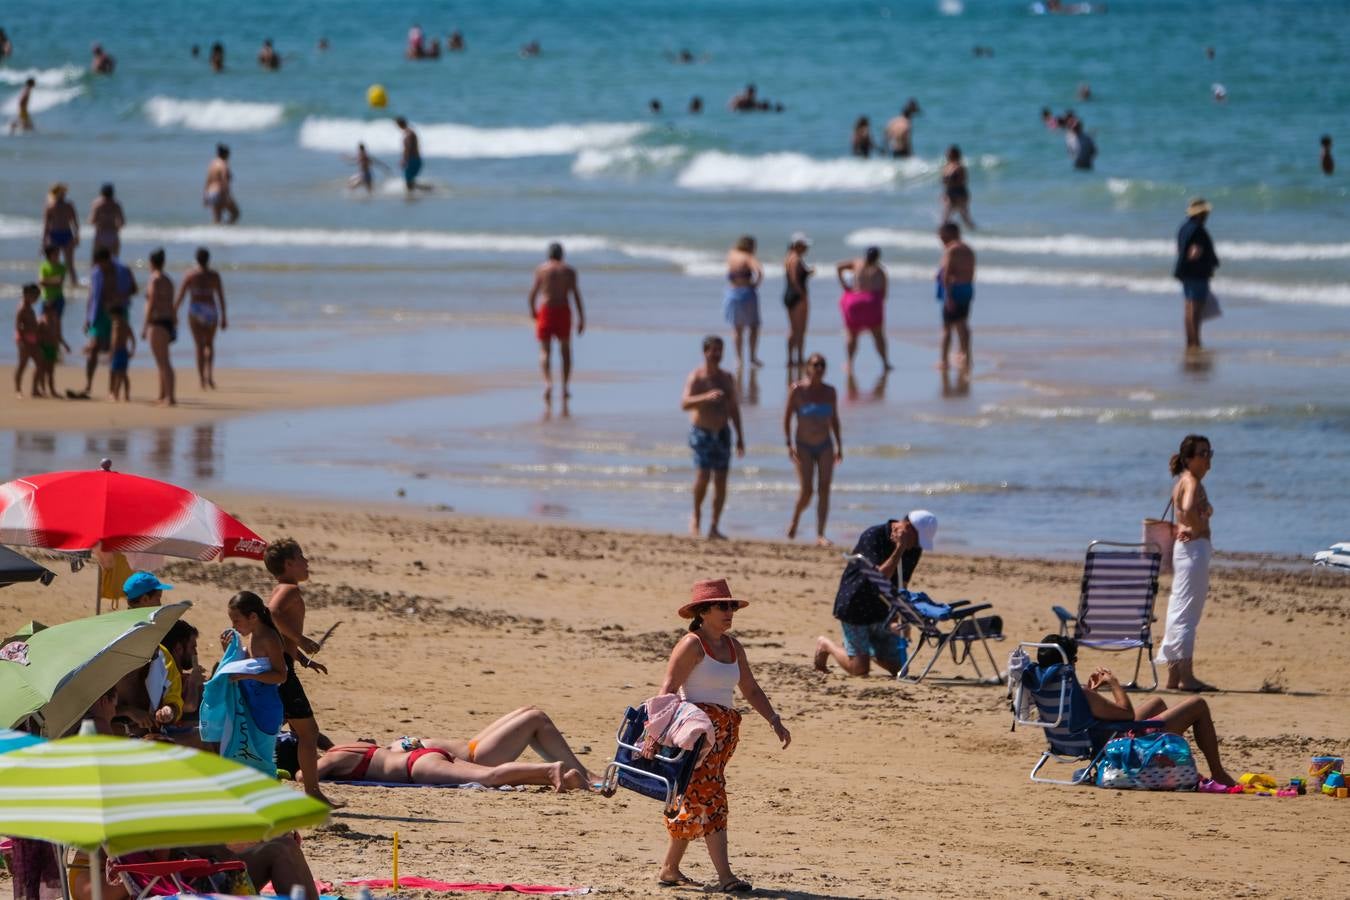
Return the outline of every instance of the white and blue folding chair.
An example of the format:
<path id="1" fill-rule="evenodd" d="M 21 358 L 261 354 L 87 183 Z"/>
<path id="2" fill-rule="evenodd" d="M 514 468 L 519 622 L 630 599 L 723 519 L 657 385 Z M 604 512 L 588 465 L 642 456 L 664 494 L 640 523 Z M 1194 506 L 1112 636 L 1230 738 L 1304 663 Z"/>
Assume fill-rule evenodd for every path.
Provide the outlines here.
<path id="1" fill-rule="evenodd" d="M 1018 647 L 1025 652 L 1030 647 L 1033 660 L 1041 648 L 1054 648 L 1063 662 L 1047 665 L 1032 662 L 1023 669 L 1013 705 L 1014 724 L 1044 729 L 1047 746 L 1030 772 L 1030 780 L 1040 783 L 1075 785 L 1093 782 L 1107 742 L 1116 735 L 1127 732 L 1145 732 L 1159 729 L 1163 723 L 1156 721 L 1115 721 L 1099 720 L 1092 716 L 1084 690 L 1078 682 L 1075 671 L 1060 644 L 1023 642 Z M 1068 780 L 1038 776 L 1042 768 L 1051 760 L 1061 764 L 1071 764 L 1077 766 Z"/>
<path id="2" fill-rule="evenodd" d="M 892 607 L 887 623 L 897 620 L 911 628 L 916 635 L 912 654 L 908 652 L 896 679 L 918 684 L 928 675 L 945 647 L 949 649 L 954 663 L 958 666 L 967 661 L 971 663 L 979 680 L 990 683 L 1002 683 L 1003 677 L 988 645 L 988 640 L 1003 640 L 1001 617 L 977 615 L 992 608 L 992 603 L 972 604 L 968 599 L 941 604 L 917 599 L 907 591 L 900 590 L 868 559 L 858 554 L 844 554 L 850 565 L 856 566 Z M 992 672 L 991 676 L 985 676 L 971 645 L 978 641 L 987 656 Z M 927 646 L 933 651 L 919 675 L 913 677 L 911 670 Z"/>
<path id="3" fill-rule="evenodd" d="M 1139 688 L 1139 674 L 1146 652 L 1153 676 L 1152 690 L 1158 686 L 1157 668 L 1154 661 L 1152 629 L 1162 553 L 1157 544 L 1092 541 L 1086 553 L 1077 614 L 1071 614 L 1062 606 L 1051 607 L 1060 621 L 1061 634 L 1074 638 L 1080 647 L 1108 651 L 1138 650 L 1133 679 L 1124 687 Z"/>
<path id="4" fill-rule="evenodd" d="M 677 812 L 696 766 L 696 762 L 706 738 L 700 737 L 692 749 L 661 747 L 649 759 L 642 755 L 643 735 L 647 719 L 646 706 L 628 707 L 616 735 L 616 752 L 604 775 L 601 792 L 610 797 L 621 787 L 662 802 L 665 815 L 672 818 Z"/>

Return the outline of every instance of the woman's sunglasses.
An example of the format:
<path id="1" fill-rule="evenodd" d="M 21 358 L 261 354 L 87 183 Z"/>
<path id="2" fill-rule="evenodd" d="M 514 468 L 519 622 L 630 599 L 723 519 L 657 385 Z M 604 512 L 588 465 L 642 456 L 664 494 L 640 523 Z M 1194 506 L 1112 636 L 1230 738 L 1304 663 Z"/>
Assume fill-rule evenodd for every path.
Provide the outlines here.
<path id="1" fill-rule="evenodd" d="M 736 611 L 739 607 L 739 603 L 735 601 L 718 601 L 702 604 L 705 610 L 719 609 L 726 612 L 731 612 Z"/>

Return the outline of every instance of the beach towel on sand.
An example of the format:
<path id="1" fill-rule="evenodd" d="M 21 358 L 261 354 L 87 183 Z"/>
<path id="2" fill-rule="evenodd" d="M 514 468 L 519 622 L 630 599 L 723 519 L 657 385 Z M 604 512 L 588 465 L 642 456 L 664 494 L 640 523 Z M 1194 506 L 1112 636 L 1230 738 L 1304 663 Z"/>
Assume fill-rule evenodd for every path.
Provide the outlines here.
<path id="1" fill-rule="evenodd" d="M 591 887 L 572 887 L 500 883 L 460 883 L 440 881 L 412 876 L 399 878 L 399 889 L 422 890 L 448 892 L 514 892 L 524 894 L 547 895 L 578 895 L 591 893 Z M 353 886 L 363 886 L 375 889 L 391 889 L 393 884 L 391 879 L 377 878 L 369 878 L 346 881 L 342 884 Z"/>
<path id="2" fill-rule="evenodd" d="M 284 717 L 277 687 L 252 680 L 230 681 L 231 674 L 260 674 L 271 670 L 269 661 L 247 658 L 238 634 L 234 633 L 215 673 L 203 688 L 199 728 L 202 741 L 219 743 L 222 756 L 252 767 L 272 778 L 276 776 L 275 751 L 276 737 Z"/>

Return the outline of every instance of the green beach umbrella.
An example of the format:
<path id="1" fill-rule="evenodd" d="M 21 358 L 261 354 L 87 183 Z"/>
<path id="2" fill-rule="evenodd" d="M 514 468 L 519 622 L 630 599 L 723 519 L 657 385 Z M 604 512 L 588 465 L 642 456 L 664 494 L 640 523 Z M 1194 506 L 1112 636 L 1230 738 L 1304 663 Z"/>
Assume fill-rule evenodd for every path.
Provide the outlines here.
<path id="1" fill-rule="evenodd" d="M 250 768 L 207 752 L 162 742 L 82 735 L 33 745 L 0 756 L 0 833 L 77 847 L 91 852 L 91 871 L 99 871 L 99 849 L 115 856 L 136 851 L 269 839 L 298 828 L 321 824 L 328 819 L 328 806 Z"/>
<path id="2" fill-rule="evenodd" d="M 31 717 L 46 737 L 61 736 L 83 717 L 92 704 L 126 675 L 149 662 L 169 629 L 191 605 L 188 601 L 165 606 L 121 611 L 47 627 L 27 637 L 27 664 L 0 659 L 0 727 L 13 727 Z"/>

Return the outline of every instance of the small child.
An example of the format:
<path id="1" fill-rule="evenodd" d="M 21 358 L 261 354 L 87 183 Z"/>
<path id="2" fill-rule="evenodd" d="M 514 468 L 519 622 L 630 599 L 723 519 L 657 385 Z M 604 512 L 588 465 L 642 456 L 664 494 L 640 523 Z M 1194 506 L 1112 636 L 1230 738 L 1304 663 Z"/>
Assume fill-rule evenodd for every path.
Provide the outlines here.
<path id="1" fill-rule="evenodd" d="M 40 360 L 39 345 L 39 326 L 34 306 L 40 294 L 37 284 L 29 283 L 22 287 L 21 301 L 16 315 L 15 326 L 15 335 L 17 363 L 14 378 L 16 397 L 23 398 L 22 377 L 30 358 L 34 364 L 34 372 L 31 391 L 34 397 L 40 396 L 42 364 Z"/>
<path id="2" fill-rule="evenodd" d="M 130 401 L 129 362 L 135 351 L 136 341 L 125 309 L 110 311 L 112 321 L 110 376 L 109 383 L 111 400 Z"/>
<path id="3" fill-rule="evenodd" d="M 54 381 L 54 371 L 62 348 L 69 354 L 70 348 L 63 338 L 61 326 L 61 317 L 56 304 L 50 301 L 44 301 L 39 322 L 39 342 L 41 373 L 40 386 L 45 386 L 49 396 L 56 398 L 61 396 L 57 391 Z"/>

